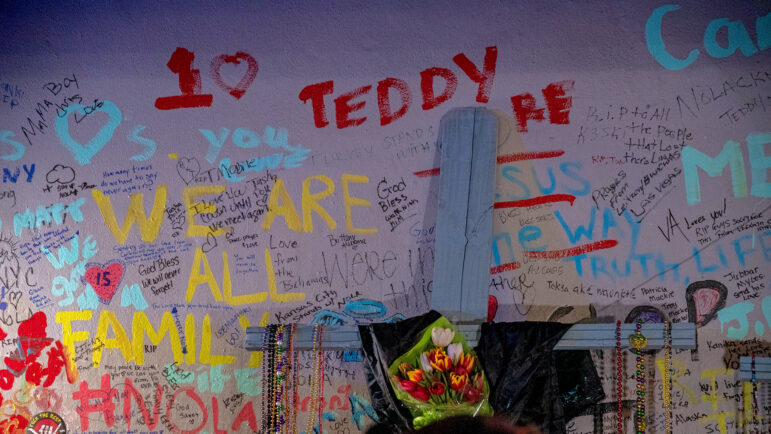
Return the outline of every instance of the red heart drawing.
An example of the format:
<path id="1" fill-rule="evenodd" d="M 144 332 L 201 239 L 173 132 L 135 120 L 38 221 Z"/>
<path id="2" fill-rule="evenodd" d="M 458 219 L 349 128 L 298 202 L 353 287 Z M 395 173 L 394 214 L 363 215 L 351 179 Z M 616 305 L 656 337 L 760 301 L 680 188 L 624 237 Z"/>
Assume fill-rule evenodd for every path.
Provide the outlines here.
<path id="1" fill-rule="evenodd" d="M 104 304 L 109 304 L 116 292 L 118 286 L 122 278 L 123 272 L 123 266 L 119 263 L 112 262 L 105 266 L 98 264 L 89 264 L 84 276 L 84 280 L 91 285 L 100 300 Z"/>
<path id="2" fill-rule="evenodd" d="M 211 63 L 211 71 L 212 77 L 217 85 L 237 99 L 240 99 L 244 94 L 246 90 L 254 80 L 258 71 L 258 66 L 257 62 L 252 56 L 247 53 L 238 51 L 234 56 L 224 54 L 214 58 Z M 235 88 L 230 87 L 222 81 L 220 74 L 220 68 L 224 63 L 228 63 L 238 65 L 242 62 L 239 59 L 246 61 L 248 67 L 246 72 Z"/>
<path id="3" fill-rule="evenodd" d="M 494 319 L 497 313 L 498 307 L 498 301 L 496 297 L 492 295 L 488 295 L 488 307 L 487 322 L 492 322 Z"/>
<path id="4" fill-rule="evenodd" d="M 707 316 L 715 312 L 715 307 L 718 303 L 720 299 L 720 294 L 718 289 L 706 287 L 697 289 L 693 294 L 693 298 L 696 312 L 696 323 L 699 324 L 705 322 Z"/>

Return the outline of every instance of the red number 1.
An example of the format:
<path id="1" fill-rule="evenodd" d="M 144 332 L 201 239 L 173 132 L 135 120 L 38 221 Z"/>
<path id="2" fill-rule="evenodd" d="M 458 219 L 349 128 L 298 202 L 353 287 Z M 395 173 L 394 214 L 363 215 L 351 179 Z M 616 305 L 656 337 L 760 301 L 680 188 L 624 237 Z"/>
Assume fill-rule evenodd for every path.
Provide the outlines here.
<path id="1" fill-rule="evenodd" d="M 195 57 L 194 53 L 178 46 L 171 56 L 167 66 L 170 70 L 179 76 L 179 87 L 182 95 L 169 96 L 156 98 L 155 107 L 161 110 L 168 110 L 182 108 L 205 107 L 211 106 L 213 98 L 213 94 L 201 94 L 201 84 L 200 71 L 192 68 L 193 61 Z"/>

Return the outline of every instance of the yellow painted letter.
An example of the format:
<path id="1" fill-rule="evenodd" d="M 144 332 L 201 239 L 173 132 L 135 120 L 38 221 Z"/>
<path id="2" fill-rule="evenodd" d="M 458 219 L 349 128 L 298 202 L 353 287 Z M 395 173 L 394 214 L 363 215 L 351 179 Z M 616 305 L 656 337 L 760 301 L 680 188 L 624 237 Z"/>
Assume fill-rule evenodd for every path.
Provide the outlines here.
<path id="1" fill-rule="evenodd" d="M 186 355 L 185 359 L 186 363 L 190 365 L 196 363 L 195 356 L 196 351 L 195 336 L 196 331 L 193 314 L 187 314 L 185 320 L 185 335 Z"/>
<path id="2" fill-rule="evenodd" d="M 83 311 L 61 311 L 56 313 L 55 321 L 62 324 L 62 344 L 67 350 L 70 359 L 70 363 L 74 363 L 75 349 L 75 342 L 80 341 L 84 341 L 88 339 L 89 333 L 85 331 L 72 332 L 72 321 L 89 321 L 92 317 L 92 310 L 85 310 Z"/>
<path id="3" fill-rule="evenodd" d="M 97 327 L 96 338 L 103 342 L 103 347 L 97 347 L 93 349 L 93 361 L 94 367 L 98 367 L 101 361 L 103 348 L 116 348 L 120 350 L 126 362 L 127 363 L 133 360 L 132 350 L 126 332 L 116 317 L 114 313 L 108 310 L 103 310 L 100 315 Z M 112 326 L 116 338 L 107 339 L 108 326 Z"/>
<path id="4" fill-rule="evenodd" d="M 299 233 L 303 231 L 300 218 L 290 196 L 286 190 L 283 180 L 279 178 L 275 180 L 274 184 L 269 197 L 268 211 L 264 219 L 262 226 L 264 231 L 268 231 L 277 215 L 282 215 L 285 219 L 286 223 L 289 228 Z M 282 204 L 279 206 L 279 198 Z"/>
<path id="5" fill-rule="evenodd" d="M 186 296 L 186 302 L 190 302 L 194 296 L 197 286 L 201 284 L 206 283 L 209 287 L 215 300 L 221 302 L 222 300 L 222 295 L 216 280 L 213 275 L 207 259 L 206 255 L 201 248 L 196 248 L 194 255 L 193 263 L 188 282 Z M 203 263 L 204 269 L 203 275 L 200 270 L 201 263 Z"/>
<path id="6" fill-rule="evenodd" d="M 143 202 L 143 193 L 136 193 L 131 195 L 128 210 L 122 226 L 118 225 L 110 198 L 97 189 L 92 190 L 92 195 L 100 210 L 106 224 L 119 244 L 125 244 L 125 243 L 135 220 L 140 231 L 143 242 L 154 242 L 158 235 L 163 220 L 167 194 L 167 184 L 162 184 L 156 189 L 152 211 L 149 219 L 146 217 Z"/>
<path id="7" fill-rule="evenodd" d="M 180 365 L 183 360 L 183 355 L 178 331 L 174 323 L 173 317 L 170 312 L 165 312 L 162 316 L 160 325 L 157 333 L 153 328 L 145 313 L 141 311 L 135 311 L 132 324 L 132 340 L 133 352 L 136 365 L 144 365 L 144 333 L 146 333 L 150 341 L 154 345 L 159 345 L 165 334 L 169 332 L 169 338 L 174 356 L 174 360 Z"/>
<path id="8" fill-rule="evenodd" d="M 331 230 L 335 230 L 336 223 L 326 210 L 317 201 L 334 194 L 334 183 L 329 177 L 322 175 L 307 177 L 303 183 L 302 196 L 303 228 L 305 232 L 313 232 L 312 212 L 315 211 L 327 224 Z M 310 184 L 313 179 L 323 182 L 327 187 L 324 191 L 312 194 L 310 192 Z"/>
<path id="9" fill-rule="evenodd" d="M 234 356 L 216 355 L 211 355 L 211 321 L 209 315 L 204 315 L 202 331 L 202 345 L 199 359 L 200 363 L 215 366 L 225 364 L 232 364 L 238 359 Z"/>
<path id="10" fill-rule="evenodd" d="M 351 215 L 351 206 L 364 206 L 368 207 L 372 204 L 364 199 L 350 196 L 348 182 L 359 183 L 368 183 L 369 181 L 368 177 L 361 175 L 342 174 L 341 179 L 343 190 L 343 195 L 345 210 L 345 218 L 347 230 L 353 233 L 362 233 L 364 234 L 377 232 L 377 228 L 364 229 L 354 228 Z"/>

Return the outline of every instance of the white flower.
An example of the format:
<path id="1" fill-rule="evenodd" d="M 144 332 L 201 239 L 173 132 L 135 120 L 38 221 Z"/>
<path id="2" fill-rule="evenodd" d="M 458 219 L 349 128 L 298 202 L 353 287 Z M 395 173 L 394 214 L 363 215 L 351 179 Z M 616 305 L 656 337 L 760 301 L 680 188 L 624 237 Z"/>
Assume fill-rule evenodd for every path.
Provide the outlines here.
<path id="1" fill-rule="evenodd" d="M 463 353 L 463 347 L 461 343 L 453 343 L 455 344 L 450 344 L 448 347 L 448 356 L 450 357 L 453 362 L 453 364 L 457 363 L 457 362 L 459 358 Z"/>
<path id="2" fill-rule="evenodd" d="M 434 327 L 431 333 L 433 342 L 435 346 L 442 347 L 448 346 L 454 337 L 454 331 L 448 328 Z"/>
<path id="3" fill-rule="evenodd" d="M 428 359 L 427 352 L 426 354 L 425 352 L 421 354 L 420 359 L 420 363 L 424 371 L 424 372 L 429 373 L 433 371 L 433 368 L 430 363 Z"/>

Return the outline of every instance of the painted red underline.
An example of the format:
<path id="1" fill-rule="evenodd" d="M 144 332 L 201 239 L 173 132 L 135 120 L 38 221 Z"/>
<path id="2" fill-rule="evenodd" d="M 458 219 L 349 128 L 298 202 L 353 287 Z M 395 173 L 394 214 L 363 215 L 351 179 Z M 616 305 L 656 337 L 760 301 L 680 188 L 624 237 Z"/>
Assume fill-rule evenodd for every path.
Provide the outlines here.
<path id="1" fill-rule="evenodd" d="M 525 251 L 524 255 L 529 258 L 548 259 L 556 259 L 579 255 L 602 249 L 606 249 L 614 247 L 618 244 L 618 240 L 603 240 L 566 249 L 547 251 Z"/>
<path id="2" fill-rule="evenodd" d="M 440 174 L 440 168 L 433 168 L 435 169 L 431 169 L 415 172 L 414 171 L 414 175 L 420 177 L 425 177 L 436 176 Z"/>
<path id="3" fill-rule="evenodd" d="M 556 151 L 528 152 L 516 153 L 498 156 L 496 160 L 498 165 L 517 161 L 524 161 L 538 159 L 555 158 L 564 155 L 565 151 L 558 150 Z M 414 172 L 414 176 L 423 177 L 436 176 L 440 174 L 440 167 L 416 172 Z"/>
<path id="4" fill-rule="evenodd" d="M 561 150 L 556 151 L 530 152 L 516 153 L 498 156 L 497 159 L 497 164 L 503 164 L 511 162 L 520 161 L 539 159 L 553 158 L 558 157 L 564 155 L 565 151 Z"/>
<path id="5" fill-rule="evenodd" d="M 546 195 L 533 198 L 513 201 L 497 202 L 494 203 L 494 209 L 506 208 L 525 207 L 533 206 L 547 203 L 562 202 L 569 202 L 572 207 L 576 197 L 569 194 L 554 194 L 552 195 Z"/>
<path id="6" fill-rule="evenodd" d="M 509 271 L 518 269 L 521 265 L 519 262 L 511 262 L 509 263 L 503 264 L 498 266 L 492 267 L 490 271 L 490 274 L 496 274 L 500 273 L 504 271 Z"/>

